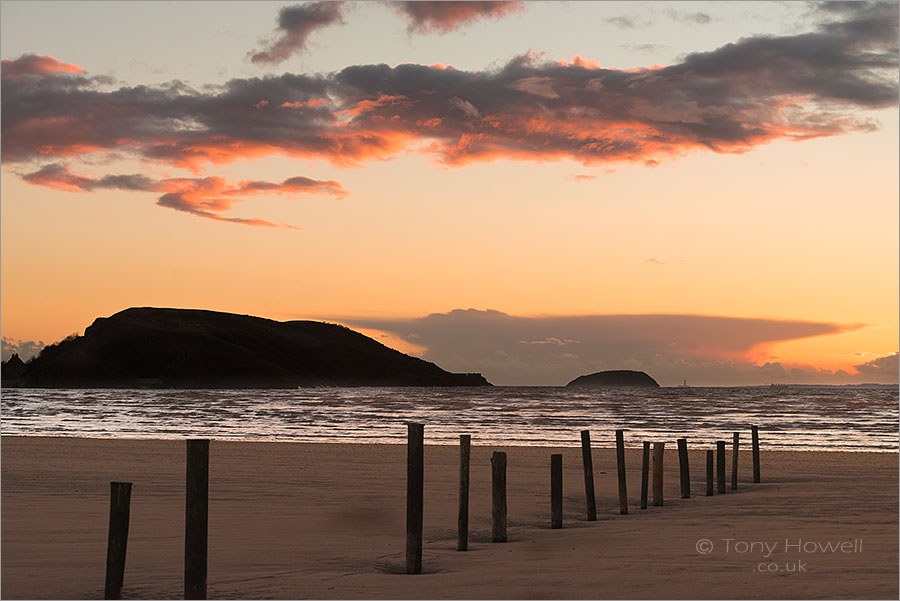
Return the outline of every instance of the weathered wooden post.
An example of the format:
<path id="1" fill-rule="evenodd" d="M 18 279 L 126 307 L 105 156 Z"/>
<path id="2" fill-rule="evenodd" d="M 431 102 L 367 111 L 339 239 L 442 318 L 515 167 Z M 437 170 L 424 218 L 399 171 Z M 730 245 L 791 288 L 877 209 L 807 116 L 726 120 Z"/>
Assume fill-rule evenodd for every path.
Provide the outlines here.
<path id="1" fill-rule="evenodd" d="M 731 485 L 731 490 L 737 490 L 738 470 L 739 444 L 739 432 L 733 432 L 733 447 L 732 462 Z"/>
<path id="2" fill-rule="evenodd" d="M 663 506 L 663 481 L 664 459 L 664 442 L 656 442 L 653 446 L 653 506 Z"/>
<path id="3" fill-rule="evenodd" d="M 687 442 L 685 438 L 677 439 L 680 473 L 681 498 L 690 498 L 690 480 L 689 463 L 687 449 Z"/>
<path id="4" fill-rule="evenodd" d="M 713 496 L 714 492 L 714 450 L 707 450 L 707 462 L 706 466 L 707 477 L 706 496 Z"/>
<path id="5" fill-rule="evenodd" d="M 647 509 L 648 495 L 649 465 L 650 463 L 650 441 L 643 441 L 642 468 L 641 493 L 641 500 L 640 509 Z"/>
<path id="6" fill-rule="evenodd" d="M 562 506 L 563 496 L 563 491 L 562 454 L 551 454 L 551 528 L 557 529 L 562 528 L 563 514 Z"/>
<path id="7" fill-rule="evenodd" d="M 126 482 L 110 482 L 110 507 L 104 599 L 121 599 L 124 577 L 130 510 L 130 502 L 132 483 Z"/>
<path id="8" fill-rule="evenodd" d="M 186 468 L 186 506 L 184 572 L 184 599 L 206 599 L 207 591 L 208 510 L 209 439 L 189 439 L 187 443 Z"/>
<path id="9" fill-rule="evenodd" d="M 458 540 L 457 551 L 467 551 L 469 507 L 470 457 L 471 435 L 460 435 L 459 481 L 458 529 Z"/>
<path id="10" fill-rule="evenodd" d="M 507 457 L 505 452 L 494 452 L 491 460 L 492 468 L 492 542 L 507 542 L 507 511 L 506 478 Z"/>
<path id="11" fill-rule="evenodd" d="M 625 455 L 623 430 L 616 430 L 616 450 L 618 478 L 618 489 L 620 514 L 624 515 L 628 514 L 627 494 L 626 483 L 626 474 Z"/>
<path id="12" fill-rule="evenodd" d="M 592 462 L 592 454 L 591 449 L 590 434 L 588 430 L 582 430 L 581 435 L 583 460 L 587 521 L 595 521 L 597 517 Z"/>
<path id="13" fill-rule="evenodd" d="M 759 443 L 758 426 L 751 426 L 752 432 L 752 449 L 753 471 L 753 480 L 755 484 L 761 482 L 760 473 Z"/>
<path id="14" fill-rule="evenodd" d="M 716 441 L 716 454 L 717 490 L 717 494 L 725 494 L 726 490 L 725 441 Z"/>
<path id="15" fill-rule="evenodd" d="M 407 499 L 406 550 L 406 574 L 420 574 L 422 566 L 423 525 L 424 451 L 424 424 L 414 423 L 408 423 Z"/>

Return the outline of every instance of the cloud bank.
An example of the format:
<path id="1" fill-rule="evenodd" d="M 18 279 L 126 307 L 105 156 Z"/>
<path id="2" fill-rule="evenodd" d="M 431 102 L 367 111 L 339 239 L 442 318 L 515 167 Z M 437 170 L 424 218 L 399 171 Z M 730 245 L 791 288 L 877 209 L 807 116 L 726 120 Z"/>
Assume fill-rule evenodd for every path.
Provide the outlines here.
<path id="1" fill-rule="evenodd" d="M 862 374 L 867 377 L 872 376 L 878 381 L 885 379 L 896 381 L 900 372 L 900 354 L 896 353 L 879 358 L 854 367 Z"/>
<path id="2" fill-rule="evenodd" d="M 417 150 L 450 164 L 505 158 L 527 160 L 572 159 L 586 164 L 668 158 L 688 151 L 741 152 L 777 139 L 804 139 L 876 128 L 874 121 L 854 115 L 855 110 L 897 106 L 897 5 L 864 5 L 847 20 L 826 23 L 813 32 L 790 36 L 746 38 L 713 51 L 691 54 L 675 65 L 625 71 L 603 68 L 582 60 L 571 63 L 546 61 L 533 54 L 519 56 L 496 71 L 466 71 L 414 64 L 352 66 L 328 75 L 285 75 L 233 80 L 218 88 L 195 90 L 182 83 L 105 89 L 100 80 L 81 74 L 25 71 L 31 55 L 3 63 L 3 154 L 9 162 L 116 150 L 192 168 L 251 156 L 280 155 L 319 158 L 342 164 L 389 158 L 402 151 Z"/>
<path id="3" fill-rule="evenodd" d="M 514 385 L 562 385 L 580 375 L 608 369 L 632 369 L 646 371 L 663 385 L 677 385 L 685 379 L 693 385 L 747 385 L 780 382 L 803 383 L 841 383 L 869 381 L 896 382 L 897 360 L 878 359 L 859 374 L 771 362 L 760 365 L 749 358 L 753 350 L 775 342 L 840 333 L 854 327 L 827 323 L 687 315 L 593 315 L 550 317 L 517 317 L 500 312 L 468 309 L 409 320 L 342 320 L 349 325 L 387 331 L 426 349 L 424 357 L 451 371 L 482 372 L 492 383 Z"/>

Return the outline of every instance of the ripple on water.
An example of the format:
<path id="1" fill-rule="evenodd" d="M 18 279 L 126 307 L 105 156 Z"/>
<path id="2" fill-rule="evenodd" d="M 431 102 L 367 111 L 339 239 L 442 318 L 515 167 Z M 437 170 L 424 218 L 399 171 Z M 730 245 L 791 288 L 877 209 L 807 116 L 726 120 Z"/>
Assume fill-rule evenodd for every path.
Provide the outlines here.
<path id="1" fill-rule="evenodd" d="M 590 429 L 596 446 L 612 446 L 616 429 L 626 429 L 628 446 L 638 446 L 642 440 L 669 440 L 685 436 L 695 443 L 708 444 L 720 439 L 730 440 L 732 431 L 749 432 L 750 424 L 759 424 L 766 448 L 845 450 L 897 450 L 898 388 L 796 387 L 774 391 L 764 387 L 624 390 L 574 390 L 545 387 L 443 388 L 325 388 L 286 390 L 70 390 L 4 389 L 2 393 L 2 434 L 25 435 L 162 438 L 206 437 L 235 440 L 285 440 L 315 442 L 403 443 L 406 421 L 425 422 L 428 443 L 455 444 L 460 433 L 470 433 L 479 444 L 504 445 L 579 445 L 579 430 Z"/>

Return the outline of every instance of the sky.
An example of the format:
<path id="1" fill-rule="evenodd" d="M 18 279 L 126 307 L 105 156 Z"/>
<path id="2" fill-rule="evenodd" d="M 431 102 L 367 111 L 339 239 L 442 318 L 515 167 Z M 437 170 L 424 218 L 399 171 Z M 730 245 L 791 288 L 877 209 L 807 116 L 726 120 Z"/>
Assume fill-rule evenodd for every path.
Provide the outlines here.
<path id="1" fill-rule="evenodd" d="M 25 358 L 104 317 L 133 306 L 200 308 L 285 320 L 310 319 L 341 323 L 451 371 L 481 372 L 496 385 L 561 385 L 580 375 L 606 369 L 641 369 L 665 385 L 749 385 L 782 382 L 843 384 L 898 381 L 898 221 L 898 4 L 890 3 L 712 2 L 4 2 L 0 5 L 2 61 L 0 155 L 0 317 L 4 360 L 16 351 Z"/>

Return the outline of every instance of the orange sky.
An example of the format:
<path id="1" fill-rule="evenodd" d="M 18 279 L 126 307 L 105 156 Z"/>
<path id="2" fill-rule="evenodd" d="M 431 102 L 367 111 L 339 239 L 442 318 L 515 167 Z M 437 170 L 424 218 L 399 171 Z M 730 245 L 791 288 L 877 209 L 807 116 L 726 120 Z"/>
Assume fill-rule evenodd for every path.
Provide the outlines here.
<path id="1" fill-rule="evenodd" d="M 198 113 L 175 133 L 145 138 L 104 132 L 103 120 L 197 105 L 205 82 L 189 69 L 180 74 L 157 41 L 135 43 L 135 62 L 158 53 L 169 71 L 156 75 L 161 83 L 190 75 L 195 92 L 175 91 L 170 105 L 139 97 L 140 72 L 83 52 L 84 39 L 13 36 L 12 28 L 38 31 L 41 2 L 32 8 L 3 6 L 3 31 L 2 312 L 3 340 L 53 342 L 129 305 L 205 308 L 283 319 L 312 318 L 343 321 L 417 318 L 458 309 L 494 309 L 513 316 L 687 314 L 834 324 L 840 332 L 766 344 L 738 352 L 740 361 L 843 370 L 898 352 L 898 125 L 896 101 L 835 100 L 831 90 L 799 93 L 774 76 L 752 106 L 717 97 L 718 109 L 703 108 L 692 94 L 652 75 L 682 68 L 690 51 L 702 51 L 738 95 L 760 78 L 744 71 L 733 76 L 719 40 L 751 36 L 740 48 L 750 53 L 754 34 L 791 37 L 776 24 L 728 24 L 728 9 L 700 3 L 649 5 L 645 14 L 615 2 L 564 8 L 529 6 L 447 29 L 394 36 L 366 29 L 367 54 L 332 69 L 376 63 L 406 46 L 410 71 L 393 71 L 404 94 L 376 91 L 349 100 L 350 71 L 296 101 L 281 98 L 272 81 L 260 83 L 250 75 L 316 74 L 315 60 L 344 60 L 332 51 L 360 35 L 355 25 L 365 12 L 402 31 L 401 14 L 373 6 L 346 8 L 345 25 L 317 31 L 306 46 L 277 64 L 249 64 L 252 42 L 270 31 L 279 5 L 259 6 L 257 20 L 229 24 L 248 39 L 205 71 L 236 78 L 251 92 L 213 91 L 208 110 L 240 100 L 241 120 L 254 119 L 272 132 L 235 134 L 218 113 Z M 111 74 L 118 82 L 97 81 L 83 91 L 128 89 L 128 101 L 82 122 L 58 114 L 35 116 L 14 97 L 42 78 L 88 77 Z M 584 36 L 582 52 L 553 36 L 537 49 L 498 40 L 503 32 L 527 30 L 550 17 L 564 25 L 575 10 L 591 17 L 612 35 L 608 61 L 594 39 Z M 428 86 L 412 88 L 404 77 L 439 77 L 436 63 L 434 43 L 445 43 L 442 66 L 482 61 L 442 80 L 458 88 L 446 102 L 430 106 Z M 709 35 L 709 45 L 626 51 L 654 28 Z M 306 127 L 290 111 L 336 119 L 313 146 L 290 129 Z M 493 109 L 464 78 L 477 78 L 509 97 L 505 109 Z M 819 15 L 751 3 L 746 10 L 789 11 L 805 31 L 817 32 Z M 726 114 L 744 126 L 739 139 L 709 132 L 716 118 Z M 454 39 L 489 40 L 480 59 L 448 43 Z M 633 98 L 615 88 L 617 78 L 639 76 L 643 92 Z M 614 26 L 617 14 L 651 20 L 640 32 Z M 429 357 L 427 348 L 395 335 L 382 340 Z M 686 15 L 710 14 L 710 21 L 666 16 L 670 6 Z M 215 39 L 215 24 L 209 24 L 190 43 Z M 530 52 L 532 57 L 515 68 L 509 57 Z M 853 13 L 827 17 L 840 22 L 862 18 Z M 603 117 L 620 110 L 628 102 L 627 117 Z"/>

